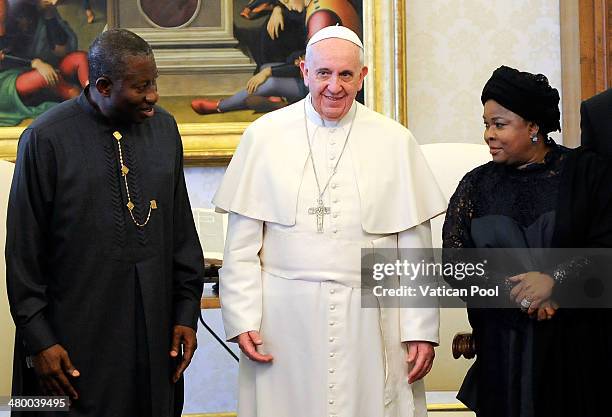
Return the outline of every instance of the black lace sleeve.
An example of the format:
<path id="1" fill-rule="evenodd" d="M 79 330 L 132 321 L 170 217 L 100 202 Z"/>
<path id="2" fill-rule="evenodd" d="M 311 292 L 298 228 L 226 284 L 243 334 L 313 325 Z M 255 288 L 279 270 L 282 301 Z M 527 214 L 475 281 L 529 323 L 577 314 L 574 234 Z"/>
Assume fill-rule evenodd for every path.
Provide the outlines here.
<path id="1" fill-rule="evenodd" d="M 442 232 L 443 249 L 442 254 L 442 260 L 444 264 L 455 264 L 476 263 L 480 259 L 475 251 L 463 251 L 463 249 L 472 249 L 476 247 L 471 235 L 471 223 L 474 216 L 474 208 L 475 186 L 478 182 L 479 174 L 484 167 L 479 167 L 464 176 L 450 200 L 446 214 Z M 484 289 L 491 288 L 499 288 L 499 294 L 497 300 L 504 300 L 504 305 L 511 287 L 504 277 L 493 278 L 486 273 L 483 275 L 470 277 L 470 279 L 464 279 L 451 275 L 444 275 L 444 280 L 453 288 L 466 290 L 474 286 Z M 470 297 L 461 296 L 462 299 L 470 304 L 478 304 L 484 300 L 470 300 Z M 496 301 L 490 300 L 493 305 Z"/>
<path id="2" fill-rule="evenodd" d="M 474 177 L 473 173 L 468 173 L 460 182 L 455 192 L 451 198 L 449 204 L 446 214 L 442 232 L 442 240 L 443 248 L 473 248 L 474 244 L 471 238 L 470 231 L 470 226 L 473 215 L 473 205 L 471 200 L 474 187 L 473 185 Z"/>

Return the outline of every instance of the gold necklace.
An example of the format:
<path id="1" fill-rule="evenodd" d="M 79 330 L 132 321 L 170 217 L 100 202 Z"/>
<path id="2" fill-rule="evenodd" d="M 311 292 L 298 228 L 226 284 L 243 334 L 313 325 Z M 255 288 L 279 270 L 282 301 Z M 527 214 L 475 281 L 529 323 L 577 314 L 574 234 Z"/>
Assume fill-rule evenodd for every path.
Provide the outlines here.
<path id="1" fill-rule="evenodd" d="M 120 171 L 124 181 L 128 202 L 126 205 L 128 209 L 131 218 L 136 226 L 141 227 L 141 228 L 146 226 L 150 219 L 152 211 L 153 210 L 157 209 L 157 205 L 156 200 L 150 200 L 149 209 L 147 214 L 146 219 L 143 223 L 139 223 L 136 219 L 133 213 L 135 206 L 131 199 L 127 176 L 129 172 L 129 168 L 124 164 L 122 152 L 122 147 L 121 142 L 122 136 L 120 132 L 117 131 L 113 132 L 113 137 L 117 140 L 119 157 L 121 166 Z"/>

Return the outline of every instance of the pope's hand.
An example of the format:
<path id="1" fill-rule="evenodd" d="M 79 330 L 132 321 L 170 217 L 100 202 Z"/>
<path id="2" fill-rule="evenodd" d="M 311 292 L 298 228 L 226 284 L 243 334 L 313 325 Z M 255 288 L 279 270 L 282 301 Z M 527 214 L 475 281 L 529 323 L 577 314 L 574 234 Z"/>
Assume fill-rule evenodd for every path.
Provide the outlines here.
<path id="1" fill-rule="evenodd" d="M 272 361 L 273 357 L 268 354 L 260 354 L 257 350 L 257 346 L 263 346 L 263 341 L 258 331 L 249 331 L 243 333 L 238 336 L 238 343 L 240 348 L 245 355 L 250 359 L 257 362 L 264 363 L 268 363 Z"/>
<path id="2" fill-rule="evenodd" d="M 407 346 L 407 363 L 413 367 L 409 370 L 408 377 L 408 382 L 413 383 L 421 379 L 427 375 L 432 368 L 435 355 L 435 352 L 432 343 L 424 341 L 408 341 L 410 342 L 405 342 Z"/>

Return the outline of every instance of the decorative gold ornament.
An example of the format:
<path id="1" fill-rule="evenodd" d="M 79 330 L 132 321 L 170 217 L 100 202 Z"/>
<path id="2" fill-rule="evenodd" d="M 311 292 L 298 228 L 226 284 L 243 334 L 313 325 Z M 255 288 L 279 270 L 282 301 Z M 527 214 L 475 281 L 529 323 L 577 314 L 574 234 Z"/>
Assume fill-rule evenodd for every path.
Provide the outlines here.
<path id="1" fill-rule="evenodd" d="M 124 164 L 122 152 L 122 147 L 121 142 L 122 136 L 120 132 L 116 131 L 111 135 L 117 140 L 119 157 L 121 166 L 120 170 L 122 177 L 123 177 L 128 201 L 126 205 L 128 209 L 131 218 L 136 226 L 141 227 L 145 227 L 150 219 L 152 210 L 157 209 L 157 204 L 156 200 L 151 200 L 150 203 L 148 213 L 144 222 L 140 224 L 136 219 L 133 213 L 133 209 L 135 208 L 135 204 L 131 201 L 131 197 L 128 183 L 127 176 L 129 172 L 129 168 Z"/>

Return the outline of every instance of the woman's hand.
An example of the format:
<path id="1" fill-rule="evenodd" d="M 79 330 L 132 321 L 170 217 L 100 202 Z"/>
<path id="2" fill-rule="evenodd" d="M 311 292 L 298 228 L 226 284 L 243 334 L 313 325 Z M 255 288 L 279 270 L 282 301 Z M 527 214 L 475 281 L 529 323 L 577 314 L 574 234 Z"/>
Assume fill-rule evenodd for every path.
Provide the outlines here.
<path id="1" fill-rule="evenodd" d="M 531 311 L 535 311 L 545 301 L 550 299 L 555 281 L 549 275 L 538 272 L 528 272 L 523 274 L 517 275 L 507 279 L 511 282 L 516 283 L 510 293 L 510 297 L 520 306 Z"/>
<path id="2" fill-rule="evenodd" d="M 555 301 L 550 299 L 541 303 L 540 307 L 536 309 L 529 308 L 528 313 L 531 317 L 536 319 L 539 321 L 548 320 L 553 318 L 559 306 Z"/>
<path id="3" fill-rule="evenodd" d="M 262 84 L 272 75 L 271 66 L 263 69 L 248 80 L 246 87 L 248 94 L 253 94 L 261 84 Z"/>
<path id="4" fill-rule="evenodd" d="M 59 76 L 55 68 L 49 64 L 45 62 L 38 58 L 34 58 L 31 63 L 31 67 L 39 72 L 43 77 L 49 86 L 53 86 L 57 84 L 59 80 Z"/>
<path id="5" fill-rule="evenodd" d="M 281 6 L 275 6 L 271 14 L 267 24 L 267 31 L 271 39 L 273 40 L 279 37 L 280 31 L 284 30 L 284 20 L 282 12 Z"/>

